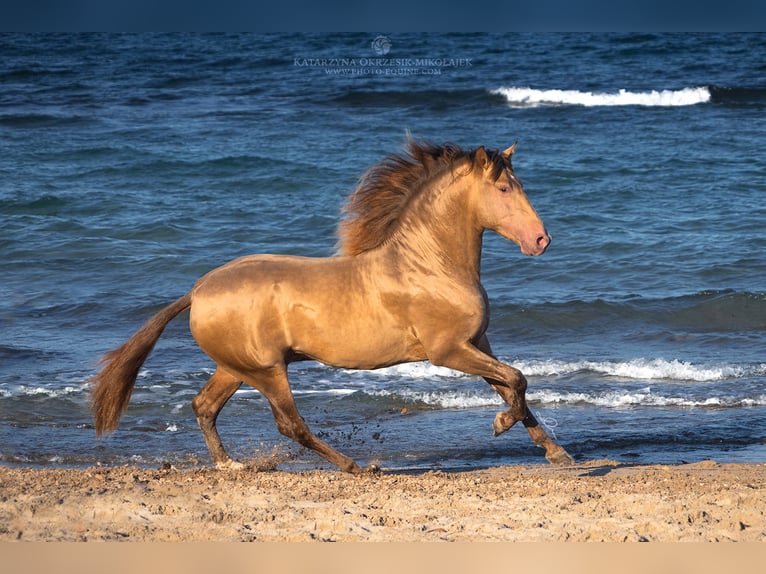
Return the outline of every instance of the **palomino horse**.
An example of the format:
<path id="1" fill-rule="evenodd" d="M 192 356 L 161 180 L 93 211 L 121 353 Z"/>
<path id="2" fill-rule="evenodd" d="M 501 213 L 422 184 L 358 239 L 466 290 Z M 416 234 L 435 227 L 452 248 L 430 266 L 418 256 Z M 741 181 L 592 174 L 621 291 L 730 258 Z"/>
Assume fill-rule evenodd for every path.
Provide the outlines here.
<path id="1" fill-rule="evenodd" d="M 312 359 L 330 366 L 357 369 L 374 369 L 406 362 L 427 360 L 431 363 L 485 378 L 511 408 L 496 415 L 493 428 L 497 436 L 521 420 L 534 442 L 544 448 L 551 463 L 572 463 L 571 457 L 544 432 L 527 406 L 525 396 L 527 381 L 520 371 L 495 359 L 485 334 L 488 324 L 488 297 L 479 279 L 483 230 L 489 229 L 518 244 L 523 254 L 535 256 L 544 253 L 551 239 L 513 172 L 510 160 L 516 145 L 502 152 L 480 148 L 467 152 L 452 144 L 440 146 L 410 141 L 405 154 L 388 157 L 367 172 L 345 206 L 346 218 L 339 226 L 340 255 L 327 258 L 305 258 L 281 255 L 255 255 L 239 258 L 203 276 L 186 295 L 162 309 L 122 346 L 105 354 L 103 368 L 95 377 L 92 401 L 97 435 L 115 430 L 130 398 L 138 372 L 167 324 L 184 310 L 190 309 L 190 329 L 197 343 L 217 365 L 215 372 L 191 403 L 214 462 L 220 468 L 241 466 L 227 455 L 215 426 L 218 413 L 244 381 L 262 393 L 270 404 L 279 431 L 351 474 L 364 469 L 313 434 L 296 409 L 287 374 L 288 363 Z"/>

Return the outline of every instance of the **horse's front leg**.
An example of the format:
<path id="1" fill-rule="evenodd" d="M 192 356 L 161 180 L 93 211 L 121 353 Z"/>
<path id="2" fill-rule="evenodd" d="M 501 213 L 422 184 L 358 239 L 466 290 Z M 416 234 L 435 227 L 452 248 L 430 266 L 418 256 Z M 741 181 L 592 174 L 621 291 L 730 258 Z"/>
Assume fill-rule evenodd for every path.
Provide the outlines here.
<path id="1" fill-rule="evenodd" d="M 498 413 L 493 424 L 493 428 L 496 436 L 508 430 L 517 422 L 522 421 L 532 440 L 546 451 L 546 459 L 555 464 L 572 464 L 574 461 L 562 447 L 552 440 L 538 422 L 527 406 L 525 395 L 528 381 L 519 370 L 498 361 L 492 352 L 488 339 L 483 336 L 474 344 L 467 342 L 438 358 L 439 364 L 471 374 L 482 376 L 498 393 L 510 407 L 507 411 Z"/>
<path id="2" fill-rule="evenodd" d="M 539 446 L 545 449 L 545 457 L 550 463 L 558 465 L 567 465 L 574 464 L 574 459 L 568 454 L 566 450 L 549 437 L 545 431 L 540 425 L 535 417 L 527 407 L 527 415 L 522 421 L 532 440 Z"/>
<path id="3" fill-rule="evenodd" d="M 565 449 L 552 440 L 541 426 L 526 404 L 525 396 L 523 396 L 525 415 L 521 420 L 534 443 L 545 449 L 546 459 L 553 464 L 560 464 L 565 465 L 575 463 Z M 518 421 L 511 408 L 509 411 L 501 412 L 496 415 L 493 425 L 495 437 L 506 431 Z M 494 357 L 490 343 L 485 335 L 476 344 L 477 348 L 490 356 Z M 505 387 L 498 385 L 498 381 L 485 377 L 487 381 L 507 402 L 506 395 L 508 394 Z M 524 392 L 526 389 L 526 380 L 525 378 Z"/>

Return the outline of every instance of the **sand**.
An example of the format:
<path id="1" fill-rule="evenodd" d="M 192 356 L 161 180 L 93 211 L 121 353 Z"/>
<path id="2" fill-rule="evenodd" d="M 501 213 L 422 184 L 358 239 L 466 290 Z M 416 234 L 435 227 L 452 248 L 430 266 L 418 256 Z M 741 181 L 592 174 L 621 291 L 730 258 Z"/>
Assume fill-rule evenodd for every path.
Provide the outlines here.
<path id="1" fill-rule="evenodd" d="M 81 469 L 35 469 L 0 467 L 0 541 L 398 541 L 709 541 L 766 541 L 766 464 L 719 464 L 712 461 L 674 466 L 620 464 L 613 461 L 595 461 L 564 468 L 547 465 L 497 467 L 466 472 L 387 473 L 357 476 L 331 471 L 288 472 L 251 468 L 221 471 L 210 468 L 176 468 L 96 467 Z"/>

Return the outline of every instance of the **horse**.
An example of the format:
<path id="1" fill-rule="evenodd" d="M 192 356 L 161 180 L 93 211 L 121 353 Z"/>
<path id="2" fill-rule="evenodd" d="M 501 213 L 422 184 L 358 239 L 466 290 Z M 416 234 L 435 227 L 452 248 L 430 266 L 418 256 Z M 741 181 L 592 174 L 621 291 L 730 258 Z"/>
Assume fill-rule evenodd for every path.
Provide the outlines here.
<path id="1" fill-rule="evenodd" d="M 297 410 L 288 378 L 288 364 L 311 359 L 332 367 L 369 370 L 407 362 L 423 361 L 484 378 L 510 407 L 496 415 L 492 426 L 496 437 L 521 421 L 535 444 L 545 449 L 545 457 L 553 464 L 573 464 L 568 452 L 549 437 L 528 407 L 525 398 L 527 380 L 519 370 L 496 359 L 488 340 L 489 299 L 479 277 L 483 232 L 490 229 L 518 245 L 523 255 L 540 256 L 552 241 L 510 164 L 517 143 L 502 152 L 482 146 L 468 152 L 453 143 L 439 145 L 410 139 L 401 153 L 389 155 L 365 173 L 345 204 L 338 228 L 338 253 L 322 258 L 262 254 L 240 257 L 200 277 L 190 291 L 155 314 L 123 345 L 104 354 L 102 368 L 93 378 L 91 402 L 97 436 L 116 430 L 130 398 L 139 370 L 170 320 L 190 308 L 189 326 L 195 341 L 217 366 L 213 374 L 191 403 L 214 465 L 219 468 L 243 468 L 227 454 L 215 425 L 219 412 L 244 382 L 260 392 L 268 401 L 278 430 L 346 472 L 380 471 L 375 464 L 365 469 L 315 436 Z"/>

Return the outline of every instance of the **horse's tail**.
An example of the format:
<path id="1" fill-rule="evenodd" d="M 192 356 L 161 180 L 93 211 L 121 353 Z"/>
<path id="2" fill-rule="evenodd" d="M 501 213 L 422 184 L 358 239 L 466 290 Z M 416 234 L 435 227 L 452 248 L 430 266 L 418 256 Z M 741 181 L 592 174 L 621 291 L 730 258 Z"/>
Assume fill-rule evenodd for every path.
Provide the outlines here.
<path id="1" fill-rule="evenodd" d="M 128 341 L 118 348 L 107 352 L 101 360 L 104 365 L 101 370 L 92 380 L 95 385 L 91 397 L 91 406 L 95 421 L 96 436 L 100 436 L 105 432 L 115 431 L 118 426 L 120 417 L 127 408 L 139 370 L 151 352 L 168 323 L 180 313 L 191 306 L 191 293 L 188 293 L 164 308 L 147 321 Z"/>

